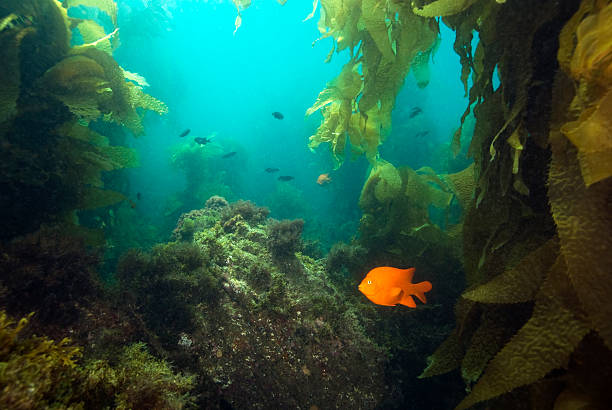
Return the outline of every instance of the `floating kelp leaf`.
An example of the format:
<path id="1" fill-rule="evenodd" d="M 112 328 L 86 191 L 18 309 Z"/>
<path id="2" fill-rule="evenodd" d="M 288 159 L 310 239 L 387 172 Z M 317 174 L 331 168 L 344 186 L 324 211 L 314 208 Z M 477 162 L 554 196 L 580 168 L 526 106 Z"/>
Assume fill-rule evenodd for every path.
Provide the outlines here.
<path id="1" fill-rule="evenodd" d="M 45 73 L 41 80 L 41 87 L 64 103 L 75 115 L 86 120 L 95 120 L 102 114 L 102 110 L 106 108 L 112 99 L 112 92 L 103 67 L 94 60 L 85 56 L 78 55 L 65 58 Z"/>
<path id="2" fill-rule="evenodd" d="M 459 367 L 466 351 L 462 339 L 469 339 L 476 329 L 473 326 L 474 320 L 471 320 L 478 314 L 477 303 L 468 300 L 460 299 L 455 306 L 456 327 L 453 332 L 436 350 L 427 360 L 428 365 L 423 372 L 418 378 L 426 378 L 447 373 Z"/>
<path id="3" fill-rule="evenodd" d="M 309 148 L 312 150 L 321 144 L 326 142 L 331 144 L 331 150 L 338 167 L 342 163 L 344 156 L 344 151 L 346 143 L 348 124 L 351 114 L 351 103 L 345 99 L 341 102 L 335 101 L 322 109 L 324 120 L 317 130 L 316 134 L 310 137 Z"/>
<path id="4" fill-rule="evenodd" d="M 168 113 L 168 108 L 166 104 L 150 95 L 143 92 L 141 88 L 131 83 L 128 83 L 128 87 L 130 90 L 130 104 L 134 107 L 141 108 L 145 110 L 153 111 L 161 115 Z"/>
<path id="5" fill-rule="evenodd" d="M 125 78 L 135 83 L 139 88 L 149 87 L 150 85 L 147 81 L 142 75 L 128 71 L 122 68 L 123 73 Z"/>
<path id="6" fill-rule="evenodd" d="M 108 138 L 94 131 L 88 127 L 86 123 L 80 123 L 75 121 L 73 122 L 65 122 L 58 130 L 58 134 L 97 146 L 106 146 L 110 144 Z"/>
<path id="7" fill-rule="evenodd" d="M 518 265 L 497 276 L 487 283 L 465 293 L 462 296 L 473 301 L 484 303 L 518 303 L 532 301 L 548 271 L 557 258 L 559 251 L 559 242 L 557 238 L 553 238 L 548 241 L 521 260 Z"/>
<path id="8" fill-rule="evenodd" d="M 351 61 L 343 66 L 341 73 L 335 79 L 328 83 L 326 88 L 320 93 L 315 103 L 306 111 L 306 115 L 311 115 L 318 110 L 336 100 L 354 100 L 358 95 L 361 89 L 362 85 L 361 77 L 357 70 L 358 66 Z"/>
<path id="9" fill-rule="evenodd" d="M 513 153 L 513 161 L 512 174 L 518 174 L 519 168 L 519 162 L 520 156 L 524 148 L 523 144 L 521 142 L 521 138 L 522 126 L 519 125 L 507 140 L 507 143 L 512 147 Z"/>
<path id="10" fill-rule="evenodd" d="M 310 115 L 322 108 L 326 106 L 339 98 L 339 93 L 337 87 L 328 87 L 319 93 L 319 94 L 313 106 L 312 106 L 306 111 L 306 115 Z"/>
<path id="11" fill-rule="evenodd" d="M 591 34 L 607 29 L 601 25 L 612 20 L 612 8 L 600 2 L 591 2 L 593 9 L 581 7 L 570 21 L 573 25 L 579 19 L 581 28 L 574 51 L 570 51 L 572 46 L 567 40 L 567 35 L 562 37 L 564 50 L 558 53 L 561 65 L 568 71 L 566 58 L 571 55 L 571 65 L 578 61 L 585 66 L 578 71 L 577 64 L 569 68 L 569 75 L 577 76 L 576 96 L 567 109 L 566 115 L 568 119 L 575 119 L 574 109 L 583 110 L 577 121 L 567 123 L 561 127 L 561 131 L 552 130 L 550 136 L 552 156 L 549 174 L 548 194 L 561 245 L 561 251 L 568 265 L 569 276 L 589 320 L 608 348 L 612 350 L 612 303 L 609 296 L 612 291 L 612 277 L 609 270 L 612 265 L 612 237 L 608 234 L 612 229 L 612 215 L 610 211 L 610 199 L 612 195 L 612 179 L 609 174 L 612 157 L 609 134 L 612 126 L 608 117 L 612 111 L 612 92 L 608 89 L 602 89 L 600 79 L 593 76 L 592 70 L 599 70 L 603 74 L 607 72 L 612 54 L 612 44 Z M 578 49 L 582 49 L 581 58 L 575 58 Z M 561 132 L 570 140 L 570 145 Z"/>
<path id="12" fill-rule="evenodd" d="M 94 209 L 109 206 L 127 199 L 126 196 L 118 192 L 110 190 L 106 190 L 94 187 L 89 187 L 84 193 L 79 203 L 78 208 L 83 210 Z"/>
<path id="13" fill-rule="evenodd" d="M 319 0 L 313 0 L 313 8 L 311 13 L 305 18 L 304 18 L 303 22 L 304 22 L 312 18 L 313 18 L 319 3 Z"/>
<path id="14" fill-rule="evenodd" d="M 474 164 L 471 164 L 463 170 L 453 174 L 444 174 L 442 177 L 447 183 L 452 192 L 454 193 L 460 204 L 463 209 L 467 210 L 471 203 L 474 195 L 475 183 L 474 168 Z"/>
<path id="15" fill-rule="evenodd" d="M 447 16 L 456 14 L 466 9 L 476 2 L 476 0 L 437 0 L 426 5 L 421 8 L 413 7 L 414 14 L 424 17 L 430 17 Z"/>
<path id="16" fill-rule="evenodd" d="M 579 8 L 564 26 L 559 35 L 559 48 L 557 54 L 557 58 L 561 67 L 567 72 L 571 72 L 571 68 L 572 60 L 576 46 L 576 33 L 578 27 L 588 14 L 592 12 L 595 6 L 595 1 L 581 1 Z"/>
<path id="17" fill-rule="evenodd" d="M 107 170 L 138 167 L 140 164 L 136 151 L 130 148 L 122 146 L 111 146 L 99 147 L 97 151 L 107 158 L 107 167 L 113 167 Z"/>
<path id="18" fill-rule="evenodd" d="M 372 169 L 364 187 L 365 190 L 368 182 L 373 183 L 374 195 L 377 201 L 384 203 L 389 201 L 397 196 L 400 191 L 402 186 L 402 182 L 400 174 L 392 164 L 383 160 L 378 160 L 376 164 Z"/>
<path id="19" fill-rule="evenodd" d="M 105 100 L 99 102 L 101 112 L 105 114 L 103 119 L 107 121 L 112 121 L 120 125 L 123 125 L 130 129 L 135 136 L 144 135 L 144 129 L 142 125 L 142 119 L 136 111 L 137 107 L 153 110 L 161 114 L 167 112 L 167 107 L 163 103 L 144 93 L 134 84 L 130 82 L 126 82 L 123 70 L 121 68 L 111 56 L 95 48 L 87 47 L 75 51 L 78 57 L 85 57 L 94 61 L 99 66 L 103 68 L 103 73 L 106 87 L 103 94 Z M 99 75 L 98 70 L 95 74 Z"/>
<path id="20" fill-rule="evenodd" d="M 332 152 L 338 166 L 342 163 L 344 157 L 344 153 L 346 142 L 347 132 L 354 102 L 361 88 L 361 78 L 356 69 L 356 65 L 352 62 L 348 62 L 343 68 L 339 76 L 328 84 L 325 90 L 320 93 L 314 105 L 307 110 L 306 115 L 310 115 L 320 109 L 324 118 L 322 123 L 317 130 L 316 134 L 310 137 L 309 148 L 314 149 L 322 143 L 327 142 L 331 144 Z"/>
<path id="21" fill-rule="evenodd" d="M 536 298 L 536 303 L 532 317 L 528 321 L 510 341 L 492 360 L 488 365 L 483 376 L 474 387 L 469 395 L 457 406 L 457 410 L 466 409 L 477 403 L 506 393 L 518 387 L 532 383 L 542 378 L 551 371 L 564 366 L 570 355 L 590 329 L 581 313 L 577 313 L 576 306 L 577 300 L 567 276 L 567 267 L 564 262 L 563 257 L 559 257 L 550 271 Z"/>
<path id="22" fill-rule="evenodd" d="M 91 45 L 109 54 L 112 54 L 113 46 L 110 40 L 112 36 L 107 36 L 102 26 L 92 20 L 82 20 L 76 27 L 80 33 L 86 46 Z"/>
<path id="23" fill-rule="evenodd" d="M 322 38 L 333 36 L 337 43 L 337 51 L 341 51 L 346 48 L 353 48 L 360 40 L 358 24 L 361 16 L 361 0 L 345 0 L 341 1 L 335 0 L 321 0 L 321 18 L 319 22 L 319 31 L 323 34 Z"/>
<path id="24" fill-rule="evenodd" d="M 571 146 L 565 147 L 562 141 L 553 140 L 553 155 L 550 168 L 548 193 L 552 212 L 560 239 L 562 254 L 567 262 L 570 278 L 575 288 L 581 303 L 588 315 L 590 320 L 608 347 L 612 349 L 612 309 L 612 276 L 609 269 L 612 264 L 612 236 L 603 233 L 612 232 L 612 215 L 610 211 L 610 200 L 612 193 L 612 180 L 609 178 L 587 188 L 583 183 L 575 149 Z"/>
<path id="25" fill-rule="evenodd" d="M 235 23 L 235 28 L 232 34 L 235 35 L 238 29 L 241 25 L 242 23 L 242 19 L 240 13 L 236 16 Z"/>
<path id="26" fill-rule="evenodd" d="M 402 167 L 402 178 L 405 185 L 404 195 L 417 203 L 426 210 L 428 206 L 432 205 L 440 209 L 447 209 L 451 202 L 453 197 L 452 193 L 447 192 L 428 183 L 429 178 L 419 175 L 413 170 L 408 167 Z"/>
<path id="27" fill-rule="evenodd" d="M 0 78 L 2 78 L 2 85 L 0 88 L 0 124 L 15 114 L 19 92 L 21 74 L 20 69 L 19 49 L 23 38 L 35 30 L 31 27 L 23 27 L 17 24 L 19 21 L 18 16 L 14 14 L 10 14 L 0 21 L 0 60 L 3 62 L 0 65 Z"/>
<path id="28" fill-rule="evenodd" d="M 363 24 L 384 58 L 391 61 L 395 60 L 395 54 L 392 49 L 390 41 L 389 28 L 386 23 L 387 11 L 387 0 L 362 0 L 361 5 L 361 11 Z"/>
<path id="29" fill-rule="evenodd" d="M 355 113 L 351 115 L 348 130 L 350 140 L 352 145 L 359 148 L 365 155 L 369 162 L 373 165 L 377 163 L 378 153 L 378 145 L 383 141 L 390 130 L 390 121 L 391 123 L 390 113 L 381 107 L 376 107 L 364 113 Z"/>
<path id="30" fill-rule="evenodd" d="M 436 350 L 427 360 L 428 365 L 418 377 L 419 378 L 426 378 L 444 374 L 449 372 L 457 368 L 461 365 L 461 361 L 464 355 L 465 351 L 456 332 L 453 332 Z"/>
<path id="31" fill-rule="evenodd" d="M 124 168 L 137 167 L 139 163 L 136 151 L 130 148 L 122 146 L 113 146 L 109 145 L 108 139 L 85 126 L 74 122 L 64 124 L 59 130 L 61 134 L 69 137 L 60 141 L 61 147 L 79 173 L 83 184 L 101 188 L 103 187 L 102 177 L 101 175 L 102 171 L 110 171 Z"/>
<path id="32" fill-rule="evenodd" d="M 560 129 L 579 150 L 579 160 L 584 181 L 587 186 L 612 176 L 612 140 L 612 90 L 607 93 L 591 107 L 583 111 L 578 120 L 566 124 Z M 610 52 L 612 56 L 612 45 Z"/>
<path id="33" fill-rule="evenodd" d="M 424 166 L 416 170 L 416 173 L 420 175 L 422 178 L 430 183 L 436 185 L 440 189 L 446 192 L 450 192 L 449 186 L 432 168 L 428 166 Z"/>
<path id="34" fill-rule="evenodd" d="M 117 27 L 117 6 L 114 0 L 65 0 L 64 2 L 67 8 L 83 6 L 88 7 L 96 8 L 104 12 L 109 16 L 114 27 Z"/>
<path id="35" fill-rule="evenodd" d="M 604 87 L 612 85 L 612 5 L 611 3 L 594 14 L 590 15 L 581 21 L 576 31 L 577 43 L 570 64 L 570 69 L 573 76 L 578 79 L 583 78 L 588 80 L 592 83 L 596 83 Z"/>
<path id="36" fill-rule="evenodd" d="M 468 388 L 479 379 L 489 361 L 504 345 L 512 334 L 513 330 L 513 317 L 507 314 L 507 311 L 498 307 L 485 311 L 481 317 L 480 324 L 470 340 L 470 344 L 461 362 L 461 371 L 462 377 Z"/>

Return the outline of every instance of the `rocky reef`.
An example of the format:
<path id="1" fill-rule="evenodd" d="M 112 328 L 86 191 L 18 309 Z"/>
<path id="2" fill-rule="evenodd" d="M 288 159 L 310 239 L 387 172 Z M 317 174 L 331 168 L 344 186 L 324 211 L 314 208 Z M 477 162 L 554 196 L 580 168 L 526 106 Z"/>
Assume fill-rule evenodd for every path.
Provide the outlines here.
<path id="1" fill-rule="evenodd" d="M 143 318 L 144 338 L 182 368 L 199 375 L 199 406 L 220 406 L 223 401 L 235 408 L 306 408 L 329 405 L 346 408 L 373 408 L 380 402 L 385 390 L 383 366 L 387 359 L 385 350 L 367 336 L 359 310 L 336 287 L 327 275 L 324 262 L 300 253 L 302 221 L 276 221 L 267 218 L 267 210 L 245 201 L 228 204 L 217 197 L 207 201 L 207 207 L 183 215 L 174 233 L 177 241 L 155 247 L 151 253 L 131 252 L 120 261 L 118 275 L 124 306 L 134 306 L 134 310 L 126 314 Z"/>

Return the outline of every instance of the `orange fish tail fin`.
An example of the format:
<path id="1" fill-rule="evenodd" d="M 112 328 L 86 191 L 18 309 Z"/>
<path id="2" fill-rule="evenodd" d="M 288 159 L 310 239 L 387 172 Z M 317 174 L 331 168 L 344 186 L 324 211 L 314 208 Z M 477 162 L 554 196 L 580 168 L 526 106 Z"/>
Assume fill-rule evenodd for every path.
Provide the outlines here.
<path id="1" fill-rule="evenodd" d="M 424 281 L 414 285 L 414 294 L 421 302 L 426 303 L 427 303 L 425 292 L 429 292 L 432 288 L 432 284 L 428 281 Z"/>

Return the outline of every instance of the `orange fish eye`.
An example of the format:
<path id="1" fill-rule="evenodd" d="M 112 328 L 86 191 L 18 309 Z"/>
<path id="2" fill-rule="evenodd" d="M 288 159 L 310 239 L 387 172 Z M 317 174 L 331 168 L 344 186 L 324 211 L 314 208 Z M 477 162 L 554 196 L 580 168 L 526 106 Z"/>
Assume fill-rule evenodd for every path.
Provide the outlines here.
<path id="1" fill-rule="evenodd" d="M 372 281 L 370 280 L 368 280 L 367 284 L 370 285 L 372 284 Z"/>

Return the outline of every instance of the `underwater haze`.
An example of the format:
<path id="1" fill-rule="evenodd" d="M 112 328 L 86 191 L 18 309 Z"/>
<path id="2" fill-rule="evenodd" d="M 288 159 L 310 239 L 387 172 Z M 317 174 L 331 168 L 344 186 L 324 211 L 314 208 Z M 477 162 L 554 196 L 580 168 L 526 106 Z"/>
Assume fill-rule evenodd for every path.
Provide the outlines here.
<path id="1" fill-rule="evenodd" d="M 612 398 L 608 385 L 612 374 L 612 213 L 609 206 L 612 195 L 612 2 L 591 0 L 313 0 L 0 0 L 0 403 L 1 409 L 502 409 L 608 409 Z"/>

